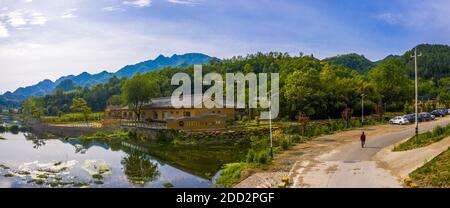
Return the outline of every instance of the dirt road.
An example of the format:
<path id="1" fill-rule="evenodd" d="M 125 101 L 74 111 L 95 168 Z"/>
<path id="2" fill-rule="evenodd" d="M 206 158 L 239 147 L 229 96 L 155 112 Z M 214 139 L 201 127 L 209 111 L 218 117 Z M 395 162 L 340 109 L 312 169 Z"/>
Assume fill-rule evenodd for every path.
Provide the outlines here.
<path id="1" fill-rule="evenodd" d="M 389 166 L 380 161 L 374 156 L 382 150 L 386 151 L 386 148 L 390 148 L 393 144 L 410 137 L 414 135 L 414 125 L 400 126 L 388 125 L 372 126 L 364 130 L 367 136 L 366 148 L 361 148 L 359 139 L 362 129 L 347 131 L 331 135 L 323 136 L 305 144 L 300 144 L 274 158 L 274 168 L 267 172 L 256 173 L 240 183 L 235 187 L 275 187 L 280 181 L 282 176 L 289 176 L 292 182 L 291 187 L 402 187 L 401 181 L 399 176 L 392 173 Z M 439 125 L 445 125 L 450 123 L 450 117 L 446 117 L 429 122 L 421 123 L 419 128 L 420 132 L 426 131 L 430 130 Z"/>

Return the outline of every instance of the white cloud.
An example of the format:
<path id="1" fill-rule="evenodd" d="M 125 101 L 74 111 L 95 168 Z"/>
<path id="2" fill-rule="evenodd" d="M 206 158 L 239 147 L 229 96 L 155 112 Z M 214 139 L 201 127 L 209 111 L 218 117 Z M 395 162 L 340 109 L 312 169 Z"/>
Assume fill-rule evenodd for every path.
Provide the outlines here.
<path id="1" fill-rule="evenodd" d="M 200 3 L 202 1 L 200 0 L 168 0 L 168 2 L 175 4 L 190 5 L 196 5 Z"/>
<path id="2" fill-rule="evenodd" d="M 0 38 L 4 38 L 9 36 L 9 32 L 5 25 L 2 24 L 4 23 L 0 22 Z"/>
<path id="3" fill-rule="evenodd" d="M 8 25 L 17 29 L 21 29 L 26 28 L 23 26 L 30 25 L 43 25 L 47 22 L 47 18 L 45 17 L 43 13 L 37 12 L 32 12 L 28 11 L 24 12 L 18 11 L 11 11 L 11 12 L 0 14 L 0 20 L 3 19 Z"/>
<path id="4" fill-rule="evenodd" d="M 47 18 L 44 15 L 44 14 L 37 12 L 32 12 L 30 16 L 31 18 L 29 23 L 32 25 L 43 25 L 47 22 Z"/>
<path id="5" fill-rule="evenodd" d="M 388 12 L 380 14 L 376 17 L 380 20 L 385 22 L 389 24 L 398 24 L 402 22 L 403 22 L 403 16 L 399 14 L 395 14 Z"/>
<path id="6" fill-rule="evenodd" d="M 70 18 L 74 18 L 78 17 L 73 13 L 75 12 L 79 9 L 76 8 L 70 8 L 72 9 L 68 9 L 64 11 L 62 16 L 60 17 L 65 19 Z"/>
<path id="7" fill-rule="evenodd" d="M 137 7 L 147 7 L 151 5 L 152 1 L 153 0 L 126 0 L 128 1 L 124 1 L 123 4 L 127 5 L 131 5 Z"/>
<path id="8" fill-rule="evenodd" d="M 19 27 L 27 24 L 27 20 L 24 18 L 22 13 L 17 11 L 13 11 L 6 14 L 7 19 L 7 23 L 13 27 Z"/>
<path id="9" fill-rule="evenodd" d="M 126 10 L 118 6 L 109 6 L 101 8 L 101 11 L 109 12 L 120 11 L 124 11 Z"/>

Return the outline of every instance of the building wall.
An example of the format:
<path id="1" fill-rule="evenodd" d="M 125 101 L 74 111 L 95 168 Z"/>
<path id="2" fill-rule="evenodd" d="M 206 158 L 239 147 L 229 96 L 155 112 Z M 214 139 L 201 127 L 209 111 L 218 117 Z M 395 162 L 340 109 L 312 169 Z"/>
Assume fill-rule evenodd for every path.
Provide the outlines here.
<path id="1" fill-rule="evenodd" d="M 211 117 L 206 117 L 195 119 L 169 119 L 167 122 L 167 128 L 171 129 L 190 130 L 211 129 L 221 129 L 226 128 L 226 122 L 225 118 L 220 118 L 213 116 L 209 116 Z"/>
<path id="2" fill-rule="evenodd" d="M 192 108 L 194 109 L 143 109 L 141 117 L 147 120 L 153 119 L 151 120 L 164 120 L 164 113 L 166 113 L 168 117 L 178 118 L 189 117 L 200 116 L 206 114 L 217 114 L 225 116 L 226 120 L 235 120 L 235 109 L 207 109 L 201 108 L 203 109 L 198 109 Z M 119 110 L 107 110 L 107 115 L 112 118 L 125 119 L 136 119 L 136 116 L 133 111 L 129 110 L 121 109 Z"/>
<path id="3" fill-rule="evenodd" d="M 146 120 L 161 120 L 161 121 L 165 120 L 164 115 L 165 113 L 168 119 L 170 117 L 175 118 L 192 117 L 196 116 L 200 116 L 206 114 L 217 114 L 225 116 L 226 120 L 235 120 L 235 109 L 143 109 L 141 117 Z M 130 110 L 116 110 L 108 112 L 108 116 L 109 115 L 114 118 L 129 119 L 136 119 L 136 115 Z"/>

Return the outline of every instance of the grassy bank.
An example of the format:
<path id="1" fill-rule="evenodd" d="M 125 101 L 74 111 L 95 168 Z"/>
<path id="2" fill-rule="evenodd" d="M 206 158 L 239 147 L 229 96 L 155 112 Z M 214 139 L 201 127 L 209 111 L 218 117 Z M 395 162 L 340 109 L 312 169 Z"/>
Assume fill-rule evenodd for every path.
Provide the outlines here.
<path id="1" fill-rule="evenodd" d="M 413 137 L 402 143 L 394 147 L 393 151 L 404 151 L 422 147 L 427 146 L 431 144 L 439 141 L 449 136 L 450 136 L 450 124 L 448 125 L 443 127 L 439 126 L 432 130 L 421 134 L 420 133 L 418 137 Z"/>
<path id="2" fill-rule="evenodd" d="M 50 116 L 42 117 L 42 121 L 46 123 L 60 124 L 71 123 L 79 123 L 86 122 L 84 117 L 82 113 L 71 113 L 69 114 L 63 114 L 59 116 Z M 100 121 L 103 119 L 104 113 L 102 112 L 98 112 L 100 113 L 93 113 L 89 114 L 87 118 L 88 122 L 96 121 Z"/>
<path id="3" fill-rule="evenodd" d="M 450 188 L 450 147 L 448 149 L 436 157 L 432 160 L 428 162 L 423 166 L 415 170 L 415 171 L 409 174 L 413 182 L 419 187 L 423 187 Z"/>

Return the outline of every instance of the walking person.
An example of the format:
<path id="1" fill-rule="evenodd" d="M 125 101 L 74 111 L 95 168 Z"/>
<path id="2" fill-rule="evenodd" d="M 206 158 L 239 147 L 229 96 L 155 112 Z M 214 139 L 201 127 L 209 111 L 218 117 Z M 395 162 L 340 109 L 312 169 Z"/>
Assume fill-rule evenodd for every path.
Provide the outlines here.
<path id="1" fill-rule="evenodd" d="M 361 137 L 360 135 L 361 146 L 363 149 L 365 144 L 366 138 L 366 136 L 364 131 L 363 130 Z"/>

